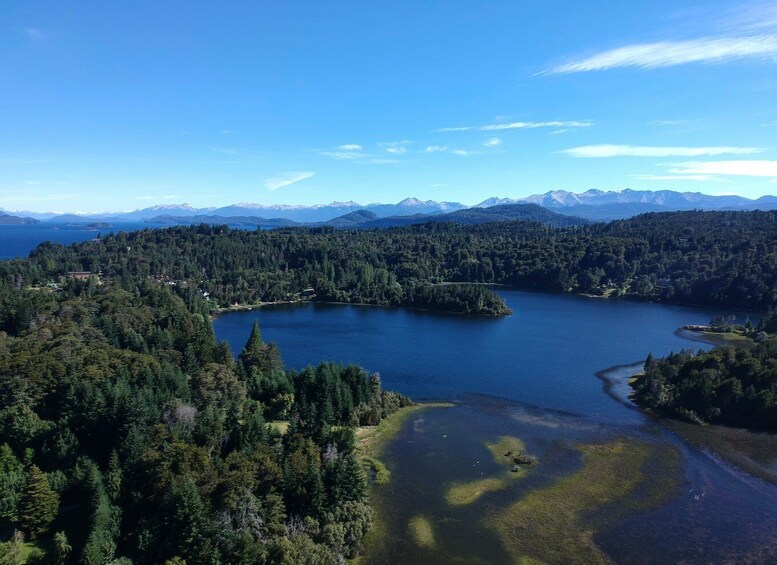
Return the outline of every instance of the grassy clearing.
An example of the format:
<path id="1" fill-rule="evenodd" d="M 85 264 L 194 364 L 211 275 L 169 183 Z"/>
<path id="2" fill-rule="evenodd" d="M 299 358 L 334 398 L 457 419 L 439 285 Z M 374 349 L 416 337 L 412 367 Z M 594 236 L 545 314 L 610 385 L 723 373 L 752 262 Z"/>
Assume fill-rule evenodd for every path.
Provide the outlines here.
<path id="1" fill-rule="evenodd" d="M 33 542 L 26 542 L 21 545 L 19 555 L 20 563 L 25 563 L 29 560 L 39 560 L 45 555 L 44 551 L 40 548 Z"/>
<path id="2" fill-rule="evenodd" d="M 267 423 L 268 426 L 282 435 L 284 435 L 288 429 L 289 425 L 289 421 L 271 421 Z"/>
<path id="3" fill-rule="evenodd" d="M 502 477 L 490 477 L 469 482 L 461 483 L 455 483 L 450 486 L 445 495 L 446 502 L 452 506 L 458 506 L 467 505 L 475 502 L 482 496 L 489 493 L 501 490 L 507 487 L 509 483 L 507 479 Z"/>
<path id="4" fill-rule="evenodd" d="M 412 517 L 408 524 L 408 528 L 412 537 L 417 545 L 427 548 L 431 548 L 435 546 L 435 541 L 433 527 L 431 521 L 427 518 L 421 515 Z"/>
<path id="5" fill-rule="evenodd" d="M 577 473 L 561 479 L 551 486 L 531 492 L 518 501 L 494 514 L 486 523 L 496 531 L 516 564 L 540 560 L 546 563 L 607 563 L 608 559 L 597 547 L 593 540 L 594 531 L 583 518 L 590 512 L 605 508 L 617 512 L 616 503 L 626 509 L 630 507 L 625 498 L 655 478 L 644 469 L 656 452 L 649 444 L 620 440 L 606 444 L 586 445 L 579 447 L 583 457 L 583 466 Z M 656 506 L 667 494 L 651 489 L 648 498 L 639 506 Z"/>

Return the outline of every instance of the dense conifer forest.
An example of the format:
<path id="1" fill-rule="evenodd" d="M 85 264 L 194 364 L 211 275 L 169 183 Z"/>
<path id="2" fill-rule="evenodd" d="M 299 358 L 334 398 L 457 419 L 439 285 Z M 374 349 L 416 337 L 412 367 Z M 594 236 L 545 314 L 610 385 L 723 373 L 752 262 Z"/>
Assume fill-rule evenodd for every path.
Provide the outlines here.
<path id="1" fill-rule="evenodd" d="M 300 563 L 333 563 L 356 554 L 372 519 L 365 472 L 354 454 L 354 426 L 378 424 L 383 417 L 410 402 L 400 395 L 382 390 L 379 377 L 360 368 L 324 364 L 298 373 L 285 370 L 277 346 L 264 342 L 257 325 L 236 361 L 226 343 L 215 343 L 206 301 L 193 295 L 188 304 L 167 285 L 132 276 L 96 281 L 67 280 L 61 287 L 26 290 L 7 278 L 2 286 L 4 330 L 0 335 L 0 530 L 18 533 L 0 548 L 2 563 L 20 563 L 20 552 L 35 548 L 27 563 Z M 289 422 L 284 434 L 268 424 L 271 419 Z"/>
<path id="2" fill-rule="evenodd" d="M 440 283 L 495 283 L 521 288 L 619 296 L 649 300 L 765 310 L 777 302 L 777 212 L 680 212 L 647 214 L 632 219 L 581 227 L 555 228 L 532 222 L 503 222 L 469 226 L 439 223 L 381 230 L 345 231 L 332 228 L 247 231 L 202 225 L 108 235 L 99 241 L 70 246 L 41 245 L 27 261 L 8 262 L 2 269 L 5 279 L 17 277 L 21 286 L 50 284 L 69 271 L 87 271 L 125 280 L 143 277 L 177 287 L 176 292 L 190 302 L 193 295 L 205 296 L 213 307 L 299 299 L 307 290 L 315 300 L 424 307 L 492 315 L 509 313 L 502 300 L 487 288 Z"/>

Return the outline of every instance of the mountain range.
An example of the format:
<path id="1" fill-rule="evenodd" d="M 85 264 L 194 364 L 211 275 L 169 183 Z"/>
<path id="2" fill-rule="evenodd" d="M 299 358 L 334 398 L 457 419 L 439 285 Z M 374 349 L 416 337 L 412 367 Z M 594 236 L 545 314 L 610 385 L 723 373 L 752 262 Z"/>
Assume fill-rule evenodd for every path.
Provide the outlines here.
<path id="1" fill-rule="evenodd" d="M 393 217 L 392 224 L 409 223 L 466 210 L 485 209 L 512 204 L 533 204 L 564 215 L 576 216 L 594 221 L 605 221 L 630 217 L 645 212 L 673 211 L 694 209 L 709 210 L 777 210 L 777 196 L 764 196 L 756 200 L 734 195 L 708 195 L 697 192 L 657 191 L 624 189 L 620 191 L 606 191 L 591 189 L 581 193 L 557 190 L 521 198 L 489 198 L 473 206 L 468 206 L 461 203 L 407 198 L 395 204 L 376 203 L 364 205 L 351 201 L 308 206 L 298 205 L 266 205 L 251 203 L 239 203 L 223 207 L 195 208 L 187 204 L 154 206 L 129 212 L 109 212 L 97 214 L 73 214 L 39 213 L 26 211 L 13 213 L 17 216 L 58 223 L 128 222 L 175 223 L 207 223 L 222 222 L 224 218 L 231 218 L 233 224 L 256 225 L 257 219 L 279 225 L 322 223 L 346 216 L 355 212 L 366 211 L 374 214 L 376 218 L 362 218 L 364 224 L 380 219 Z M 340 223 L 353 223 L 347 219 Z"/>
<path id="2" fill-rule="evenodd" d="M 259 227 L 267 229 L 294 226 L 317 227 L 329 226 L 344 229 L 363 229 L 396 227 L 433 222 L 452 222 L 462 224 L 475 224 L 499 221 L 512 221 L 519 220 L 540 222 L 553 227 L 564 227 L 586 225 L 590 221 L 575 216 L 560 214 L 535 204 L 518 203 L 501 205 L 485 208 L 468 208 L 446 213 L 401 215 L 380 217 L 375 212 L 363 209 L 348 213 L 323 222 L 308 222 L 302 223 L 284 219 L 253 216 L 229 216 L 205 215 L 181 217 L 165 214 L 146 220 L 147 223 L 165 225 L 184 225 L 204 223 L 209 224 L 227 224 L 234 227 Z"/>

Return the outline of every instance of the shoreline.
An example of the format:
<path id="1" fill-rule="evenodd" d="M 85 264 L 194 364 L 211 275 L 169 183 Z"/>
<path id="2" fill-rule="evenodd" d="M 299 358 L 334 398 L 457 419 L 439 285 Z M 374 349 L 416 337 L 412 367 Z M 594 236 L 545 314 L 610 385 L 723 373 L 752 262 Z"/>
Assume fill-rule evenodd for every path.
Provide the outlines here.
<path id="1" fill-rule="evenodd" d="M 398 304 L 379 304 L 360 302 L 348 302 L 309 300 L 297 299 L 299 300 L 293 300 L 269 302 L 261 302 L 253 304 L 244 304 L 213 309 L 210 313 L 211 321 L 219 316 L 235 312 L 242 312 L 274 306 L 292 306 L 308 304 L 315 304 L 341 306 L 375 307 L 379 308 L 402 309 L 447 315 L 468 316 L 480 318 L 496 319 L 512 315 L 513 311 L 508 308 L 509 312 L 501 314 L 483 314 L 428 308 Z"/>
<path id="2" fill-rule="evenodd" d="M 719 308 L 727 312 L 735 312 L 764 315 L 763 311 L 740 307 L 735 307 L 678 301 L 667 301 L 653 298 L 634 295 L 615 296 L 611 295 L 602 295 L 553 289 L 543 289 L 499 283 L 443 282 L 445 283 L 435 283 L 431 286 L 456 285 L 479 285 L 502 290 L 559 295 L 565 295 L 587 299 L 606 300 L 621 300 L 653 304 L 694 308 L 710 309 Z M 271 302 L 263 302 L 215 308 L 211 312 L 211 320 L 226 313 L 248 311 L 269 306 L 287 306 L 311 303 L 314 304 L 364 306 L 391 308 L 397 308 L 449 315 L 458 315 L 497 319 L 514 314 L 511 309 L 509 313 L 499 314 L 481 314 L 447 310 L 443 310 L 398 304 L 379 304 L 360 302 L 321 301 L 313 299 L 297 299 Z M 706 339 L 702 337 L 696 339 L 677 333 L 683 331 L 692 331 L 680 328 L 674 333 L 692 341 L 698 341 L 715 345 L 724 344 L 712 338 Z"/>
<path id="3" fill-rule="evenodd" d="M 639 367 L 640 363 L 613 366 L 597 373 L 597 376 L 605 382 L 605 392 L 615 399 L 638 411 L 687 444 L 704 452 L 750 477 L 756 478 L 777 485 L 777 434 L 715 424 L 696 424 L 687 422 L 649 410 L 628 399 L 628 404 L 612 391 L 612 382 L 618 383 L 622 381 L 608 379 L 608 374 L 621 370 Z M 678 337 L 715 346 L 749 347 L 755 344 L 750 339 L 740 336 L 728 339 L 725 335 L 682 327 L 674 332 Z M 627 380 L 627 387 L 631 390 L 630 381 L 641 374 L 637 371 Z"/>

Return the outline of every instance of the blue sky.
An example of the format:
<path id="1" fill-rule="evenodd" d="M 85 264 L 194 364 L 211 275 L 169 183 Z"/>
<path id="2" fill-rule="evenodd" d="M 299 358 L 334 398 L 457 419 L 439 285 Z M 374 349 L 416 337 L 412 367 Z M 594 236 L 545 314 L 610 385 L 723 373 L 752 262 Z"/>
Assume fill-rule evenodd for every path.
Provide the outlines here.
<path id="1" fill-rule="evenodd" d="M 393 202 L 408 196 L 473 204 L 491 196 L 518 197 L 554 189 L 670 189 L 758 196 L 777 193 L 777 2 L 448 1 L 338 2 L 18 1 L 3 2 L 0 16 L 0 208 L 79 211 L 128 210 L 169 202 L 213 207 L 238 202 L 310 204 L 334 201 Z"/>

